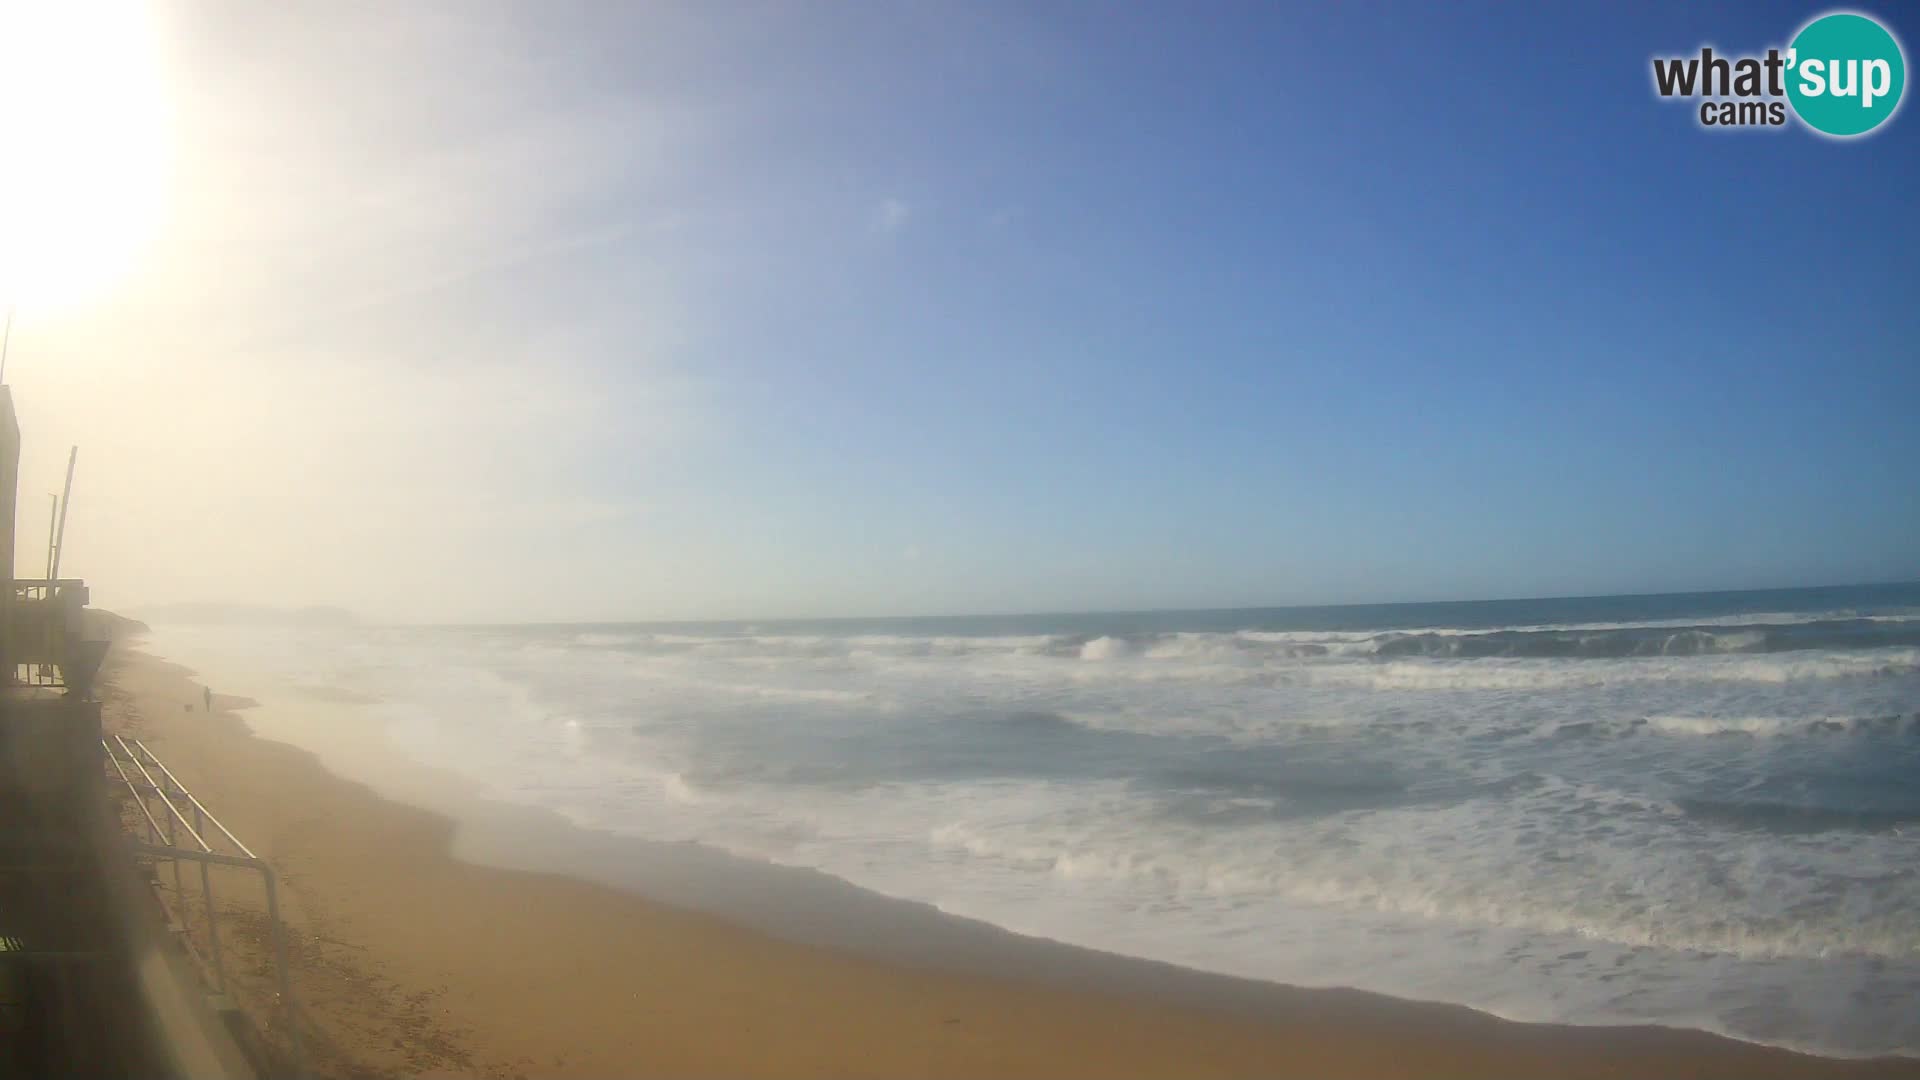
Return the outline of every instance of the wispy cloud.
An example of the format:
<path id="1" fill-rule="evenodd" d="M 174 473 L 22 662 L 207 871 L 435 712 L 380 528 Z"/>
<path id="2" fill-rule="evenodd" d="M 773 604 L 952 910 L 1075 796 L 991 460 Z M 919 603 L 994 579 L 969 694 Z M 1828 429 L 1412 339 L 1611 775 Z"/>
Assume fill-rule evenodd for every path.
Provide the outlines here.
<path id="1" fill-rule="evenodd" d="M 896 197 L 885 198 L 875 207 L 871 219 L 871 226 L 875 231 L 887 234 L 895 233 L 906 227 L 913 215 L 913 208 L 906 202 Z"/>

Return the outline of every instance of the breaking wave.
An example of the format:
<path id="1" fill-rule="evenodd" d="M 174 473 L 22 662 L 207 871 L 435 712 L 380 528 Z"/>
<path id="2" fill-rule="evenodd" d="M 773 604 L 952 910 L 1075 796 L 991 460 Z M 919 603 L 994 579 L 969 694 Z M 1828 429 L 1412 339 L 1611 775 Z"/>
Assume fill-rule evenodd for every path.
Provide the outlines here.
<path id="1" fill-rule="evenodd" d="M 1798 735 L 1848 735 L 1907 736 L 1920 735 L 1920 713 L 1862 717 L 1819 716 L 1815 717 L 1770 717 L 1762 716 L 1728 717 L 1653 715 L 1631 726 L 1666 735 L 1695 736 L 1743 736 L 1763 738 Z"/>

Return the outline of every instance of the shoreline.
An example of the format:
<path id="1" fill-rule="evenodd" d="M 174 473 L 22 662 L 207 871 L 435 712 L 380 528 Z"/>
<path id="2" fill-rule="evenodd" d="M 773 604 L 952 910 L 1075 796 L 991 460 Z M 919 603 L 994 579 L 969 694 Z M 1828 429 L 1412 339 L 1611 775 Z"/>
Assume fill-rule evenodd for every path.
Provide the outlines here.
<path id="1" fill-rule="evenodd" d="M 387 753 L 388 782 L 367 786 L 327 770 L 326 756 L 257 735 L 231 710 L 240 700 L 216 694 L 216 715 L 186 710 L 200 695 L 187 670 L 119 643 L 107 664 L 109 730 L 136 729 L 215 812 L 283 871 L 300 958 L 294 979 L 327 1074 L 352 1075 L 1050 1075 L 1578 1076 L 1920 1076 L 1920 1060 L 1819 1058 L 1682 1028 L 1523 1025 L 1459 1006 L 1411 1002 L 1353 990 L 1301 989 L 1218 975 L 1030 938 L 867 891 L 819 872 L 755 864 L 691 845 L 657 844 L 581 829 L 550 813 L 480 800 L 455 780 Z M 418 799 L 395 801 L 382 793 L 411 786 Z"/>

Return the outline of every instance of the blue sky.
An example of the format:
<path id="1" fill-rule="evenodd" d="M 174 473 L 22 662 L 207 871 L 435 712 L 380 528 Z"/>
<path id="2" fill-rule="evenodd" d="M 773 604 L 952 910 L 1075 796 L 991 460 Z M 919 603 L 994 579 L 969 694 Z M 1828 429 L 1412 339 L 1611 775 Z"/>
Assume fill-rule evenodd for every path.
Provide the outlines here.
<path id="1" fill-rule="evenodd" d="M 283 306 L 417 262 L 413 279 L 235 335 L 249 357 L 327 346 L 385 366 L 423 409 L 507 370 L 574 393 L 556 413 L 515 411 L 468 431 L 516 523 L 477 545 L 423 526 L 341 535 L 356 573 L 317 574 L 308 558 L 261 562 L 255 595 L 391 609 L 392 589 L 356 594 L 370 558 L 405 568 L 414 605 L 451 617 L 588 618 L 813 615 L 1287 604 L 1811 584 L 1919 578 L 1920 214 L 1920 129 L 1910 107 L 1874 136 L 1842 145 L 1802 130 L 1714 133 L 1650 90 L 1650 56 L 1781 45 L 1820 5 L 1479 6 L 902 4 L 505 7 L 480 17 L 395 28 L 372 6 L 358 40 L 397 42 L 391 54 L 305 42 L 321 6 L 273 24 L 169 26 L 199 80 L 179 110 L 185 177 L 239 144 L 199 112 L 234 91 L 220 60 L 306 48 L 259 98 L 299 123 L 345 190 L 391 180 L 427 139 L 439 162 L 403 221 L 353 217 L 384 201 L 296 190 L 313 172 L 248 189 L 355 208 L 330 233 L 380 235 L 318 270 L 284 257 L 259 275 Z M 145 569 L 140 599 L 202 599 L 211 580 Z M 238 231 L 225 204 L 180 213 L 200 231 Z M 480 600 L 467 582 L 493 573 L 528 583 Z M 1910 44 L 1920 23 L 1895 8 L 1884 20 Z M 333 509 L 274 504 L 278 524 Z M 451 465 L 433 489 L 464 490 Z M 223 284 L 196 302 L 234 304 Z"/>

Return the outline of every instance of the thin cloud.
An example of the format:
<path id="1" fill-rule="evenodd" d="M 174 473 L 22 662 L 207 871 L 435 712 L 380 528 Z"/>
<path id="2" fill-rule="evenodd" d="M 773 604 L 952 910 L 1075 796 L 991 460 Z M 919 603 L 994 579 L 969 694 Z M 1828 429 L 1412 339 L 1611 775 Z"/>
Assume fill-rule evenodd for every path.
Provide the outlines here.
<path id="1" fill-rule="evenodd" d="M 912 216 L 912 207 L 901 199 L 890 197 L 881 201 L 874 211 L 872 218 L 872 227 L 875 231 L 887 234 L 895 233 L 906 227 Z"/>

